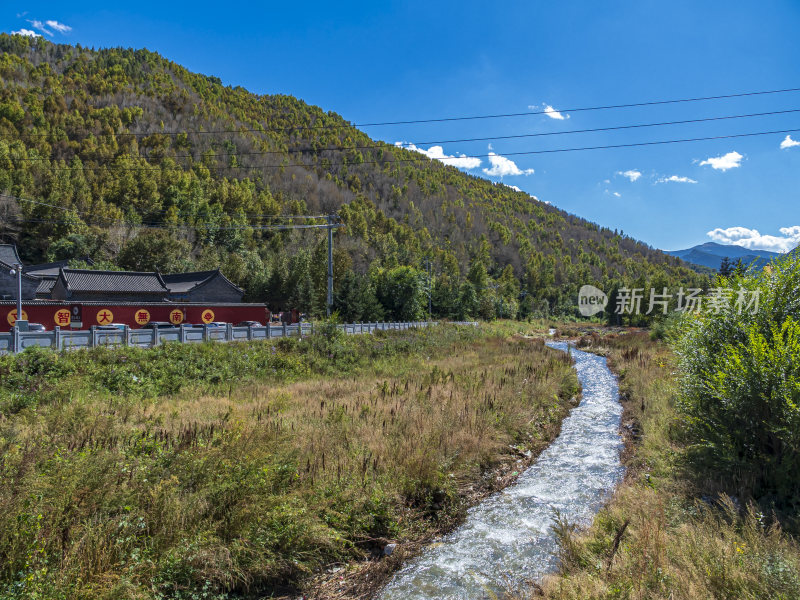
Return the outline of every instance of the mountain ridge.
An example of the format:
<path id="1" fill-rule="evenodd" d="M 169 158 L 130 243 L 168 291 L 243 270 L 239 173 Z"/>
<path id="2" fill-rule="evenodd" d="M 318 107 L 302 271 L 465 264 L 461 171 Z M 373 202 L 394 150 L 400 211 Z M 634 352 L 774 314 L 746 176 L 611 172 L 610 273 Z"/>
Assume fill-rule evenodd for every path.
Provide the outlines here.
<path id="1" fill-rule="evenodd" d="M 457 304 L 467 297 L 472 313 L 490 314 L 494 305 L 527 303 L 527 309 L 568 310 L 580 285 L 590 283 L 609 288 L 639 280 L 700 281 L 684 263 L 633 239 L 570 214 L 505 185 L 477 177 L 405 149 L 373 140 L 338 115 L 284 94 L 255 95 L 240 87 L 223 86 L 217 77 L 196 74 L 150 51 L 117 48 L 92 50 L 2 34 L 0 38 L 0 74 L 4 82 L 0 113 L 0 190 L 35 203 L 3 199 L 0 208 L 7 216 L 1 236 L 16 243 L 29 262 L 89 256 L 97 262 L 112 261 L 124 267 L 188 270 L 221 267 L 226 276 L 247 291 L 248 300 L 267 300 L 276 307 L 296 305 L 319 314 L 325 296 L 324 239 L 312 231 L 269 231 L 265 225 L 285 221 L 282 215 L 340 213 L 347 235 L 336 235 L 335 278 L 337 285 L 347 277 L 375 287 L 378 272 L 409 266 L 417 279 L 429 258 L 435 278 L 434 308 L 442 316 L 458 316 Z"/>
<path id="2" fill-rule="evenodd" d="M 734 244 L 728 245 L 715 242 L 707 242 L 683 250 L 665 251 L 665 253 L 678 257 L 687 262 L 698 265 L 718 270 L 724 258 L 729 258 L 734 262 L 741 260 L 744 265 L 748 266 L 752 265 L 760 269 L 783 254 L 764 250 L 750 249 Z"/>

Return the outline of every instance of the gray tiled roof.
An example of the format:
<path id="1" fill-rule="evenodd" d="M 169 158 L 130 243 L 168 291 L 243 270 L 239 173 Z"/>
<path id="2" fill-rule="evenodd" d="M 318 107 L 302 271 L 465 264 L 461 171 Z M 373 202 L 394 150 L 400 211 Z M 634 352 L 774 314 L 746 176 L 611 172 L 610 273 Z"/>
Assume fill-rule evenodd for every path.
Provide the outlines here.
<path id="1" fill-rule="evenodd" d="M 54 277 L 41 280 L 35 292 L 37 296 L 41 295 L 45 295 L 49 296 L 56 281 Z"/>
<path id="2" fill-rule="evenodd" d="M 162 275 L 164 283 L 171 293 L 180 293 L 188 291 L 212 277 L 219 271 L 212 270 L 210 271 L 205 271 L 174 274 Z"/>
<path id="3" fill-rule="evenodd" d="M 220 277 L 229 285 L 233 288 L 243 293 L 243 290 L 234 284 L 224 276 L 220 270 L 216 270 L 163 275 L 163 279 L 171 294 L 175 294 L 186 293 L 195 288 L 208 282 L 216 277 Z"/>
<path id="4" fill-rule="evenodd" d="M 6 271 L 10 271 L 15 268 L 15 264 L 13 261 L 9 262 L 5 262 L 4 260 L 0 260 L 0 269 Z M 23 269 L 23 280 L 33 281 L 37 281 L 40 279 L 39 277 L 26 274 Z"/>
<path id="5" fill-rule="evenodd" d="M 69 260 L 63 260 L 50 263 L 25 266 L 24 272 L 34 276 L 40 277 L 45 276 L 57 277 L 59 273 L 60 268 L 67 267 L 69 266 Z"/>
<path id="6" fill-rule="evenodd" d="M 29 270 L 25 269 L 26 274 L 37 277 L 46 277 L 54 279 L 57 277 L 61 266 L 54 266 L 56 267 L 42 268 L 38 268 Z"/>
<path id="7" fill-rule="evenodd" d="M 0 261 L 8 265 L 12 266 L 16 264 L 21 264 L 21 260 L 17 252 L 16 246 L 13 244 L 0 244 Z"/>
<path id="8" fill-rule="evenodd" d="M 168 294 L 169 292 L 160 276 L 157 272 L 105 271 L 74 269 L 67 269 L 61 268 L 59 276 L 69 291 L 73 292 L 124 293 L 137 293 Z"/>

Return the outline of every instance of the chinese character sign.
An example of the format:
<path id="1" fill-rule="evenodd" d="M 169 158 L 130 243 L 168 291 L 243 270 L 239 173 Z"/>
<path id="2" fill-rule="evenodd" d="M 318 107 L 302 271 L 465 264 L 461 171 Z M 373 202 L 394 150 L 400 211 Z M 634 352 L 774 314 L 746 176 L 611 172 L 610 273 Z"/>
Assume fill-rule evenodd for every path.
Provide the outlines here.
<path id="1" fill-rule="evenodd" d="M 14 310 L 9 311 L 7 315 L 7 320 L 9 325 L 13 327 L 17 319 L 17 313 L 16 309 L 12 309 Z M 28 316 L 25 310 L 23 308 L 22 313 L 22 321 L 28 321 Z"/>
<path id="2" fill-rule="evenodd" d="M 140 309 L 135 312 L 134 317 L 135 322 L 139 325 L 146 325 L 150 320 L 150 313 L 145 309 Z"/>
<path id="3" fill-rule="evenodd" d="M 71 313 L 69 309 L 60 309 L 55 312 L 54 317 L 54 321 L 57 326 L 62 327 L 68 327 L 71 323 Z"/>
<path id="4" fill-rule="evenodd" d="M 214 321 L 215 316 L 214 312 L 210 309 L 207 309 L 202 312 L 201 316 L 201 320 L 206 324 L 210 323 Z"/>
<path id="5" fill-rule="evenodd" d="M 98 324 L 103 325 L 107 325 L 113 323 L 113 312 L 108 309 L 103 309 L 98 312 L 96 317 Z"/>
<path id="6" fill-rule="evenodd" d="M 185 317 L 183 311 L 179 309 L 175 309 L 170 312 L 169 317 L 170 322 L 175 325 L 178 325 L 182 323 Z"/>

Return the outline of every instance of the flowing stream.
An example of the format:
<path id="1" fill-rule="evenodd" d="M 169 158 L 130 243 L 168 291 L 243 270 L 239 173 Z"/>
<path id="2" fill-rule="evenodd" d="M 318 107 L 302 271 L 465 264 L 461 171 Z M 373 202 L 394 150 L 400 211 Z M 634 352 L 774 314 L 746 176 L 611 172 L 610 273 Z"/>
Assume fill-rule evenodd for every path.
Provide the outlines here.
<path id="1" fill-rule="evenodd" d="M 515 484 L 493 495 L 470 510 L 463 524 L 431 546 L 397 573 L 378 596 L 380 600 L 454 599 L 480 600 L 502 590 L 504 585 L 539 578 L 557 567 L 557 542 L 552 528 L 556 511 L 570 523 L 588 524 L 623 476 L 624 470 L 620 462 L 621 440 L 619 430 L 622 408 L 619 401 L 617 380 L 607 367 L 605 358 L 577 350 L 562 342 L 548 342 L 548 346 L 571 353 L 583 391 L 580 403 L 563 422 L 560 434 L 530 467 L 522 473 Z"/>

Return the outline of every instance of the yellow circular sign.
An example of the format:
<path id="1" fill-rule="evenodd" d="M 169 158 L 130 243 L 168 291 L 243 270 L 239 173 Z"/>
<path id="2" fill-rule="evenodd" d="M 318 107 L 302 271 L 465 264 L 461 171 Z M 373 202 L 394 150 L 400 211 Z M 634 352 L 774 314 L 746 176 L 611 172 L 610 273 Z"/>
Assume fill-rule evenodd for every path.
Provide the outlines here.
<path id="1" fill-rule="evenodd" d="M 114 322 L 114 316 L 112 311 L 106 308 L 102 308 L 104 309 L 99 310 L 96 317 L 97 323 L 101 325 L 108 325 Z"/>
<path id="2" fill-rule="evenodd" d="M 214 312 L 210 309 L 207 309 L 202 312 L 201 317 L 202 321 L 206 324 L 210 323 L 214 321 L 215 316 Z"/>
<path id="3" fill-rule="evenodd" d="M 71 313 L 69 309 L 60 309 L 55 312 L 54 317 L 54 321 L 56 325 L 61 326 L 69 326 L 71 322 Z"/>
<path id="4" fill-rule="evenodd" d="M 140 309 L 135 311 L 134 318 L 135 322 L 140 325 L 146 325 L 150 320 L 150 313 L 145 309 Z"/>
<path id="5" fill-rule="evenodd" d="M 17 319 L 17 313 L 16 309 L 12 309 L 14 310 L 9 311 L 7 316 L 7 320 L 9 325 L 13 326 Z M 25 310 L 23 308 L 22 313 L 22 320 L 26 321 L 28 320 L 28 316 Z"/>
<path id="6" fill-rule="evenodd" d="M 178 325 L 182 323 L 184 319 L 184 312 L 180 309 L 173 309 L 169 315 L 169 319 L 172 324 Z"/>

